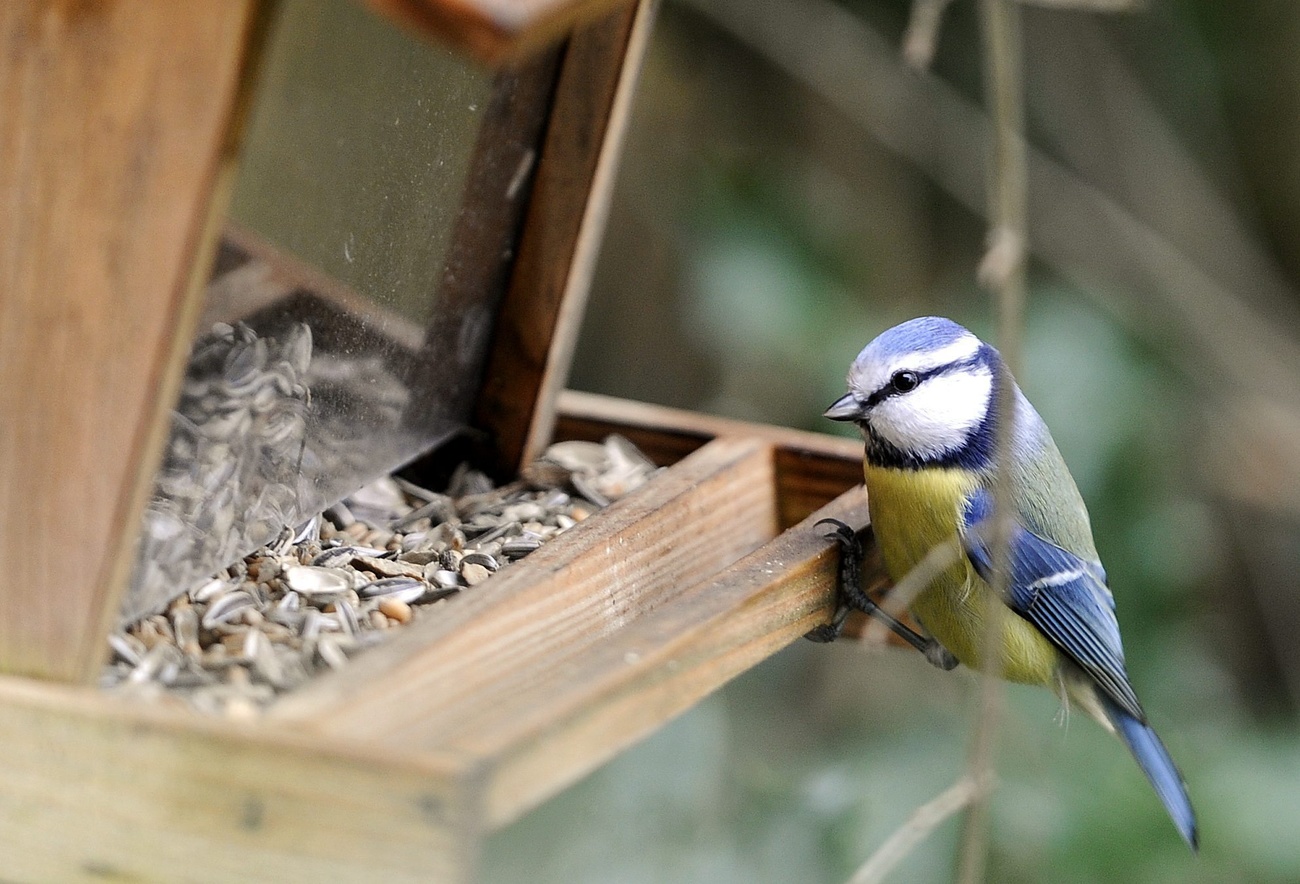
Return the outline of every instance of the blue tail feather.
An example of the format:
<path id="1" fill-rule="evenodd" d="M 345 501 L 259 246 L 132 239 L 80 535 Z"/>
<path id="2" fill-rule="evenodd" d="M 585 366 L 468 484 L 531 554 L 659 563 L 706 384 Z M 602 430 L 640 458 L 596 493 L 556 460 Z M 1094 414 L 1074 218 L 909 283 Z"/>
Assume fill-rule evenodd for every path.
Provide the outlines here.
<path id="1" fill-rule="evenodd" d="M 1182 777 L 1166 748 L 1151 727 L 1119 707 L 1107 698 L 1102 698 L 1105 709 L 1118 734 L 1128 747 L 1164 805 L 1178 831 L 1194 852 L 1198 847 L 1198 833 L 1195 815 Z"/>

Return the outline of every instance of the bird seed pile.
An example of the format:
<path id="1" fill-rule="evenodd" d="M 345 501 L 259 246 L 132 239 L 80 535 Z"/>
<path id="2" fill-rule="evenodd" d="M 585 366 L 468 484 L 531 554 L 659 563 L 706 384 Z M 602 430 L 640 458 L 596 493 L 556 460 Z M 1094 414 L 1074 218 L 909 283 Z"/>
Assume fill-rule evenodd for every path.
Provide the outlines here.
<path id="1" fill-rule="evenodd" d="M 110 636 L 111 659 L 101 674 L 101 686 L 114 692 L 184 702 L 203 713 L 250 718 L 280 694 L 301 685 L 318 672 L 343 668 L 351 656 L 384 640 L 396 628 L 435 614 L 438 603 L 472 588 L 642 484 L 655 472 L 655 466 L 625 439 L 613 435 L 602 444 L 574 441 L 557 443 L 516 482 L 495 489 L 485 475 L 462 467 L 445 493 L 432 492 L 395 477 L 378 480 L 211 578 L 208 582 L 174 600 L 166 609 Z"/>

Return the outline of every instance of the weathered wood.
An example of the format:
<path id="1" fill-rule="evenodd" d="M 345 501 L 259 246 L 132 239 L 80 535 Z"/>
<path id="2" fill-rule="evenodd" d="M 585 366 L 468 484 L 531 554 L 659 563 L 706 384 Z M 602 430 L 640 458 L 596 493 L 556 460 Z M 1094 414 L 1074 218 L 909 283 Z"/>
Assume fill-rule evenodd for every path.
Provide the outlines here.
<path id="1" fill-rule="evenodd" d="M 485 825 L 496 826 L 509 821 L 696 702 L 699 698 L 827 618 L 834 589 L 834 547 L 807 521 L 776 538 L 774 460 L 768 444 L 725 437 L 709 444 L 641 490 L 444 609 L 394 642 L 358 659 L 347 671 L 324 678 L 272 708 L 274 719 L 312 729 L 326 738 L 371 739 L 395 751 L 432 751 L 473 760 L 485 779 Z M 834 515 L 859 528 L 867 522 L 865 496 L 853 490 L 816 515 Z"/>
<path id="2" fill-rule="evenodd" d="M 862 483 L 862 442 L 855 440 L 714 416 L 567 389 L 558 398 L 557 437 L 597 441 L 614 432 L 626 436 L 657 463 L 672 463 L 714 438 L 726 436 L 764 440 L 776 447 L 778 494 L 782 527 L 792 526 L 847 489 Z"/>
<path id="3" fill-rule="evenodd" d="M 0 877 L 7 881 L 241 882 L 246 881 L 465 881 L 471 879 L 478 834 L 477 785 L 466 763 L 429 754 L 396 758 L 373 748 L 305 737 L 266 726 L 244 727 L 107 698 L 94 691 L 0 677 L 0 821 Z"/>
<path id="4" fill-rule="evenodd" d="M 93 4 L 13 0 L 0 6 L 0 273 L 0 560 L 6 561 L 6 584 L 0 596 L 0 670 L 60 679 L 86 679 L 95 671 L 131 565 L 134 536 L 162 443 L 166 415 L 188 346 L 215 233 L 213 197 L 233 161 L 230 139 L 255 18 L 256 0 L 182 5 L 165 0 L 102 0 Z M 74 525 L 78 541 L 71 555 L 64 540 Z"/>
<path id="5" fill-rule="evenodd" d="M 513 474 L 536 455 L 552 434 L 555 402 L 567 374 L 612 192 L 613 181 L 634 89 L 649 35 L 654 0 L 645 0 L 573 35 L 567 48 L 513 275 L 497 324 L 475 422 L 496 445 L 495 467 L 502 475 Z"/>
<path id="6" fill-rule="evenodd" d="M 503 825 L 687 709 L 720 686 L 829 619 L 833 606 L 837 557 L 835 549 L 813 525 L 818 518 L 836 517 L 859 529 L 867 522 L 865 497 L 850 492 L 722 572 L 646 613 L 576 660 L 550 685 L 504 707 L 446 747 L 485 759 L 484 819 L 490 828 Z"/>
<path id="7" fill-rule="evenodd" d="M 568 389 L 559 396 L 557 431 L 558 438 L 598 441 L 615 432 L 627 437 L 657 463 L 671 463 L 713 439 L 727 437 L 761 439 L 774 446 L 779 517 L 783 531 L 798 523 L 839 495 L 858 495 L 865 501 L 865 489 L 851 490 L 862 484 L 862 443 L 856 440 L 743 421 Z M 872 532 L 868 529 L 862 536 L 864 547 L 864 589 L 881 601 L 893 586 Z M 844 638 L 864 638 L 867 624 L 863 616 L 853 611 L 846 625 Z M 914 628 L 920 628 L 904 611 L 892 612 Z M 892 633 L 886 633 L 886 642 L 905 647 L 905 643 Z"/>
<path id="8" fill-rule="evenodd" d="M 449 42 L 489 63 L 499 63 L 536 50 L 562 38 L 567 31 L 594 20 L 621 0 L 365 0 L 372 8 L 432 37 Z"/>
<path id="9" fill-rule="evenodd" d="M 859 529 L 867 519 L 865 497 L 855 488 L 787 532 L 777 534 L 777 448 L 764 439 L 725 437 L 711 442 L 648 484 L 465 596 L 444 603 L 389 642 L 283 700 L 262 721 L 244 727 L 71 688 L 0 678 L 0 782 L 1 856 L 22 855 L 4 874 L 22 880 L 241 880 L 253 870 L 264 880 L 464 880 L 471 875 L 482 834 L 507 823 L 828 617 L 835 583 L 835 550 L 813 523 L 832 515 Z"/>

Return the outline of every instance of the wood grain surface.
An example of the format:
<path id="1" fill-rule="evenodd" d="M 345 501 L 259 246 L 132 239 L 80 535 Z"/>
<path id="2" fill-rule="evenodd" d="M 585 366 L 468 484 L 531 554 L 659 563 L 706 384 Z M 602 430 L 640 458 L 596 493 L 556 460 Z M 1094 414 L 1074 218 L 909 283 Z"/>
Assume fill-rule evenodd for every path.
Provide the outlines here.
<path id="1" fill-rule="evenodd" d="M 6 561 L 6 585 L 0 596 L 0 671 L 68 680 L 89 679 L 98 667 L 133 555 L 133 540 L 153 474 L 215 241 L 214 198 L 233 158 L 231 138 L 256 10 L 254 0 L 190 4 L 159 0 L 103 0 L 93 3 L 10 0 L 0 5 L 0 268 L 0 560 Z"/>
<path id="2" fill-rule="evenodd" d="M 395 758 L 375 748 L 320 740 L 262 726 L 239 725 L 103 696 L 92 690 L 0 677 L 0 821 L 0 879 L 27 882 L 293 882 L 310 881 L 459 882 L 471 880 L 476 848 L 479 788 L 460 759 L 438 759 L 433 753 Z"/>
<path id="3" fill-rule="evenodd" d="M 358 659 L 348 670 L 321 679 L 271 709 L 277 723 L 301 725 L 327 739 L 368 740 L 401 751 L 429 751 L 472 759 L 484 779 L 485 826 L 501 826 L 678 714 L 726 681 L 828 618 L 835 585 L 835 549 L 808 520 L 778 536 L 773 446 L 755 439 L 725 437 L 712 441 L 638 491 L 542 549 L 389 644 Z M 866 501 L 859 489 L 848 493 L 814 516 L 834 515 L 861 529 L 866 523 Z"/>
<path id="4" fill-rule="evenodd" d="M 555 403 L 567 377 L 612 192 L 613 181 L 637 76 L 648 40 L 654 5 L 653 0 L 644 0 L 574 34 L 566 50 L 511 283 L 499 314 L 475 421 L 496 446 L 495 469 L 500 475 L 513 475 L 540 452 L 552 435 Z"/>

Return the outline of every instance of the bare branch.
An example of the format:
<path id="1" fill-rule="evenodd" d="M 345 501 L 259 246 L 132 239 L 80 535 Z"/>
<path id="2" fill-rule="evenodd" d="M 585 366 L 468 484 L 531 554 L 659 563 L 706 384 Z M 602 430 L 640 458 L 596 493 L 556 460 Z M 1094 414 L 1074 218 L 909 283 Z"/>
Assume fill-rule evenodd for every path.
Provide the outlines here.
<path id="1" fill-rule="evenodd" d="M 895 617 L 901 617 L 910 606 L 912 601 L 946 569 L 960 560 L 964 554 L 959 539 L 954 535 L 950 542 L 936 545 L 900 580 L 890 589 L 888 594 L 880 603 L 881 608 Z M 885 643 L 890 630 L 880 618 L 870 618 L 862 636 L 862 644 Z"/>
<path id="2" fill-rule="evenodd" d="M 1056 9 L 1101 12 L 1129 12 L 1144 8 L 1147 4 L 1147 0 L 1018 0 L 1022 4 Z"/>
<path id="3" fill-rule="evenodd" d="M 964 776 L 933 799 L 917 808 L 899 828 L 893 832 L 855 873 L 847 884 L 878 884 L 927 837 L 949 818 L 989 791 L 991 783 L 978 781 L 968 776 Z"/>
<path id="4" fill-rule="evenodd" d="M 929 69 L 935 55 L 939 29 L 944 11 L 953 0 L 913 0 L 909 22 L 904 36 L 902 53 L 905 60 L 912 68 L 923 71 Z"/>
<path id="5" fill-rule="evenodd" d="M 1027 251 L 1028 173 L 1025 144 L 1020 11 L 1015 0 L 979 0 L 984 37 L 985 89 L 995 131 L 988 191 L 989 245 L 979 271 L 997 306 L 1000 351 L 1009 371 L 998 374 L 995 392 L 999 417 L 995 441 L 996 463 L 993 490 L 992 544 L 994 569 L 992 584 L 997 599 L 1008 597 L 1014 508 L 1012 478 L 1013 444 L 1017 414 L 1013 374 L 1018 368 L 1027 287 L 1026 258 Z M 989 599 L 980 654 L 981 682 L 974 737 L 968 760 L 968 776 L 981 783 L 991 776 L 1002 709 L 1002 641 L 1007 608 Z M 981 795 L 972 802 L 963 830 L 958 879 L 962 884 L 976 884 L 984 879 L 989 826 L 987 796 Z"/>

